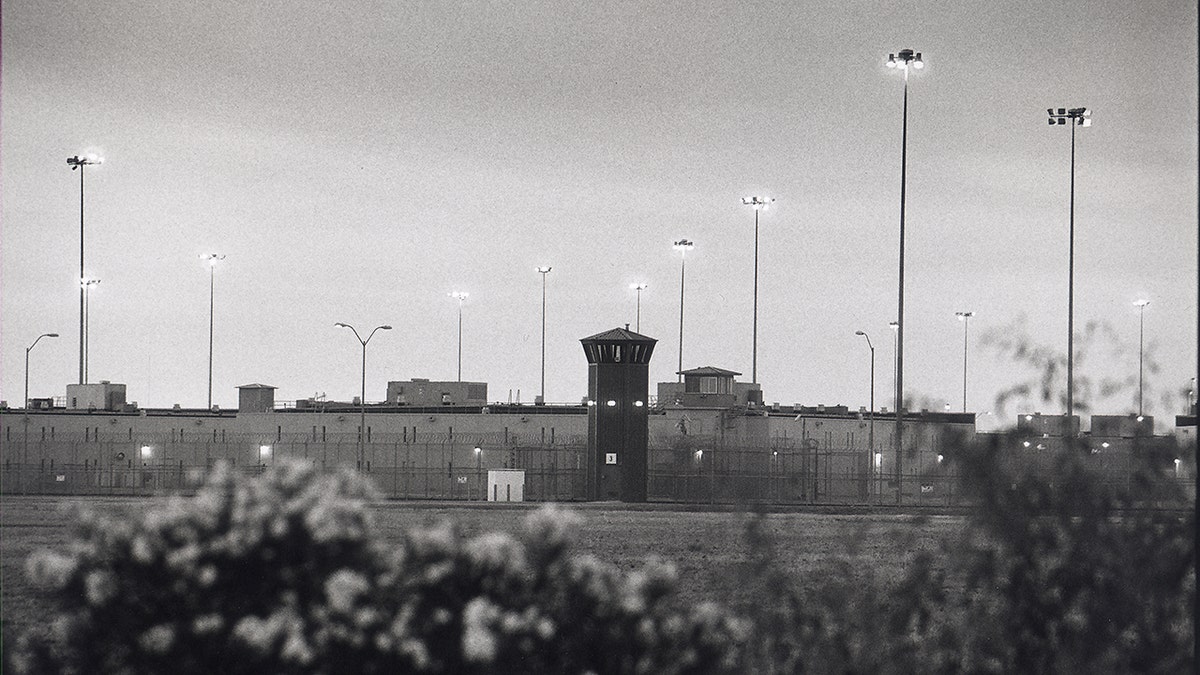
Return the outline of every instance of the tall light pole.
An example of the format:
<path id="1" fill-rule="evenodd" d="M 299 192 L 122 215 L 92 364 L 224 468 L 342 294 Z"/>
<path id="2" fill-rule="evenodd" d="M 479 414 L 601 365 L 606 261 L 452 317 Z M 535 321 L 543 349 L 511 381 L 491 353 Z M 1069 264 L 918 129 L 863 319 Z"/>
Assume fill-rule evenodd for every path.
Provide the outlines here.
<path id="1" fill-rule="evenodd" d="M 85 318 L 86 290 L 82 283 L 85 278 L 84 263 L 84 166 L 101 164 L 103 159 L 93 154 L 69 157 L 66 160 L 72 171 L 79 169 L 80 181 L 80 265 L 79 278 L 81 282 L 80 295 L 80 322 L 79 345 L 79 384 L 86 384 L 85 366 Z"/>
<path id="2" fill-rule="evenodd" d="M 43 337 L 56 338 L 60 337 L 58 333 L 46 333 L 39 336 L 25 351 L 25 371 L 24 408 L 28 410 L 29 404 L 29 397 L 28 393 L 29 387 L 29 355 L 31 351 Z"/>
<path id="3" fill-rule="evenodd" d="M 357 464 L 357 468 L 362 469 L 365 457 L 364 445 L 366 433 L 365 420 L 365 382 L 366 348 L 368 343 L 377 330 L 391 330 L 393 326 L 387 325 L 376 326 L 364 341 L 355 328 L 349 324 L 338 322 L 333 325 L 350 329 L 362 345 L 362 374 L 360 398 L 360 422 Z"/>
<path id="4" fill-rule="evenodd" d="M 898 413 L 900 407 L 899 388 L 897 384 L 898 358 L 898 341 L 899 323 L 896 321 L 892 321 L 888 324 L 893 334 L 893 409 Z"/>
<path id="5" fill-rule="evenodd" d="M 90 354 L 90 287 L 100 283 L 101 279 L 90 279 L 86 278 L 81 281 L 84 288 L 84 354 L 84 373 L 83 382 L 87 383 L 89 376 Z"/>
<path id="6" fill-rule="evenodd" d="M 1074 218 L 1075 170 L 1075 130 L 1077 126 L 1091 126 L 1091 111 L 1086 108 L 1069 108 L 1047 109 L 1049 126 L 1071 124 L 1070 202 L 1069 209 L 1069 248 L 1068 271 L 1068 338 L 1067 361 L 1067 392 L 1066 411 L 1068 435 L 1074 438 L 1073 411 L 1073 316 Z"/>
<path id="7" fill-rule="evenodd" d="M 757 361 L 757 307 L 758 285 L 758 261 L 759 239 L 759 212 L 769 206 L 776 199 L 753 196 L 742 199 L 742 204 L 751 206 L 755 214 L 754 245 L 754 271 L 753 294 L 752 343 L 752 383 L 757 383 L 756 369 Z"/>
<path id="8" fill-rule="evenodd" d="M 901 409 L 903 402 L 903 361 L 904 285 L 905 227 L 906 169 L 907 137 L 907 117 L 908 85 L 910 67 L 914 69 L 922 69 L 924 65 L 921 54 L 910 49 L 903 49 L 897 54 L 890 54 L 886 65 L 890 68 L 899 68 L 903 73 L 902 144 L 901 186 L 900 195 L 898 290 L 898 311 L 896 345 L 896 398 L 897 404 L 895 440 L 897 483 L 897 504 L 902 502 L 901 474 L 902 466 L 902 437 L 903 417 Z"/>
<path id="9" fill-rule="evenodd" d="M 960 312 L 955 313 L 956 317 L 963 323 L 963 413 L 967 412 L 967 366 L 968 344 L 968 335 L 969 319 L 975 315 L 972 311 Z"/>
<path id="10" fill-rule="evenodd" d="M 874 451 L 874 412 L 875 408 L 874 404 L 875 382 L 875 350 L 869 336 L 865 331 L 857 330 L 855 334 L 865 338 L 870 350 L 870 387 L 869 442 L 869 449 L 867 457 L 867 466 L 870 467 Z"/>
<path id="11" fill-rule="evenodd" d="M 640 299 L 642 291 L 648 288 L 648 284 L 643 282 L 630 283 L 630 289 L 635 290 L 637 296 L 635 321 L 635 332 L 640 333 Z"/>
<path id="12" fill-rule="evenodd" d="M 694 248 L 694 243 L 684 238 L 673 243 L 673 249 L 680 251 L 681 259 L 680 296 L 679 360 L 677 372 L 677 382 L 682 382 L 682 359 L 684 328 L 684 295 L 685 279 L 686 257 L 687 252 Z"/>
<path id="13" fill-rule="evenodd" d="M 458 332 L 457 381 L 462 382 L 461 372 L 462 356 L 462 331 L 463 305 L 465 301 L 469 296 L 469 292 L 455 291 L 448 294 L 450 297 L 455 298 L 458 302 Z"/>
<path id="14" fill-rule="evenodd" d="M 1144 349 L 1144 311 L 1151 301 L 1144 299 L 1140 299 L 1132 303 L 1139 308 L 1139 368 L 1138 391 L 1138 417 L 1143 417 L 1143 371 Z"/>
<path id="15" fill-rule="evenodd" d="M 208 262 L 210 269 L 210 327 L 208 381 L 208 397 L 207 409 L 212 410 L 212 383 L 213 361 L 215 289 L 215 268 L 218 262 L 226 257 L 225 255 L 216 253 L 210 253 L 206 254 L 201 254 L 199 258 Z"/>
<path id="16" fill-rule="evenodd" d="M 542 315 L 541 338 L 541 385 L 540 390 L 542 403 L 545 404 L 545 349 L 546 327 L 546 282 L 548 273 L 552 270 L 552 266 L 539 266 L 535 270 L 542 275 Z"/>

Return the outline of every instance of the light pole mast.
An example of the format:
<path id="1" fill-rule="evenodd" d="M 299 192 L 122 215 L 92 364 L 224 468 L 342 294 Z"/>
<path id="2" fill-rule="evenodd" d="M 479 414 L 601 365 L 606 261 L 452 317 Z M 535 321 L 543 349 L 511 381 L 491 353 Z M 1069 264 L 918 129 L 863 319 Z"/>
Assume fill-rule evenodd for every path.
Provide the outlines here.
<path id="1" fill-rule="evenodd" d="M 393 326 L 387 325 L 376 326 L 364 341 L 353 326 L 339 322 L 333 325 L 350 329 L 362 345 L 362 368 L 360 400 L 360 426 L 358 438 L 358 449 L 357 466 L 361 471 L 365 458 L 365 439 L 366 435 L 365 418 L 365 382 L 366 348 L 368 343 L 377 330 L 391 330 Z"/>
<path id="2" fill-rule="evenodd" d="M 462 333 L 463 305 L 465 301 L 469 296 L 468 292 L 455 291 L 448 294 L 450 297 L 455 298 L 458 302 L 458 332 L 457 379 L 458 383 L 462 381 L 461 373 L 462 355 Z"/>
<path id="3" fill-rule="evenodd" d="M 902 153 L 899 232 L 898 305 L 896 347 L 897 352 L 896 363 L 896 422 L 895 439 L 897 490 L 897 504 L 902 503 L 902 482 L 903 378 L 904 283 L 906 177 L 908 80 L 910 66 L 915 69 L 922 69 L 924 65 L 921 54 L 910 49 L 905 49 L 896 54 L 890 54 L 887 64 L 888 68 L 899 68 L 903 73 L 904 79 L 902 117 Z"/>
<path id="4" fill-rule="evenodd" d="M 1139 357 L 1138 390 L 1138 416 L 1140 419 L 1143 415 L 1143 376 L 1144 346 L 1144 311 L 1151 301 L 1144 299 L 1140 299 L 1132 303 L 1139 308 Z"/>
<path id="5" fill-rule="evenodd" d="M 38 336 L 35 340 L 25 351 L 25 370 L 24 393 L 24 401 L 23 408 L 27 410 L 29 406 L 29 354 L 39 341 L 44 337 L 55 338 L 59 337 L 59 333 L 47 333 Z"/>
<path id="6" fill-rule="evenodd" d="M 874 453 L 874 412 L 875 408 L 874 404 L 875 382 L 875 350 L 868 334 L 865 331 L 859 330 L 855 334 L 862 336 L 866 339 L 870 352 L 870 379 L 869 448 L 867 455 L 867 468 L 871 466 L 872 460 Z"/>
<path id="7" fill-rule="evenodd" d="M 643 282 L 638 282 L 630 284 L 630 288 L 636 291 L 637 298 L 636 303 L 635 328 L 635 332 L 640 333 L 640 300 L 641 292 L 648 288 L 648 284 Z"/>
<path id="8" fill-rule="evenodd" d="M 1049 126 L 1070 124 L 1071 128 L 1070 199 L 1069 204 L 1069 247 L 1068 270 L 1068 330 L 1066 424 L 1068 436 L 1073 438 L 1075 434 L 1073 418 L 1073 275 L 1074 265 L 1074 204 L 1075 182 L 1075 149 L 1076 145 L 1075 130 L 1076 126 L 1091 126 L 1091 110 L 1080 107 L 1069 109 L 1062 108 L 1054 109 L 1047 109 Z"/>
<path id="9" fill-rule="evenodd" d="M 968 333 L 969 319 L 975 315 L 971 310 L 966 312 L 956 312 L 956 315 L 963 324 L 963 413 L 967 412 L 967 365 L 968 343 Z"/>
<path id="10" fill-rule="evenodd" d="M 81 156 L 71 156 L 66 160 L 72 171 L 79 169 L 80 181 L 80 262 L 79 279 L 81 284 L 80 293 L 79 363 L 79 384 L 86 384 L 85 361 L 85 320 L 86 289 L 83 283 L 85 278 L 84 265 L 84 172 L 85 166 L 101 164 L 103 159 L 93 154 Z"/>
<path id="11" fill-rule="evenodd" d="M 100 283 L 101 279 L 90 279 L 84 278 L 82 282 L 85 300 L 84 305 L 84 374 L 83 380 L 86 384 L 89 379 L 90 355 L 90 287 Z"/>
<path id="12" fill-rule="evenodd" d="M 677 372 L 677 382 L 682 382 L 682 360 L 684 329 L 684 294 L 685 282 L 686 254 L 694 247 L 694 243 L 684 238 L 673 243 L 673 248 L 681 253 L 680 301 L 679 354 L 679 360 Z"/>
<path id="13" fill-rule="evenodd" d="M 542 310 L 541 341 L 541 383 L 540 392 L 543 405 L 545 402 L 545 350 L 546 328 L 546 286 L 548 273 L 552 270 L 552 266 L 539 266 L 535 270 L 542 275 Z"/>
<path id="14" fill-rule="evenodd" d="M 742 203 L 752 207 L 755 214 L 754 237 L 754 262 L 753 295 L 752 340 L 752 383 L 757 383 L 757 309 L 758 287 L 758 261 L 759 239 L 759 212 L 776 200 L 772 198 L 763 198 L 756 196 L 742 198 Z"/>
<path id="15" fill-rule="evenodd" d="M 222 260 L 227 256 L 216 253 L 209 253 L 207 254 L 201 254 L 198 258 L 208 261 L 210 268 L 210 322 L 208 378 L 208 391 L 207 406 L 210 411 L 212 410 L 212 384 L 213 362 L 215 290 L 215 268 L 218 261 Z"/>

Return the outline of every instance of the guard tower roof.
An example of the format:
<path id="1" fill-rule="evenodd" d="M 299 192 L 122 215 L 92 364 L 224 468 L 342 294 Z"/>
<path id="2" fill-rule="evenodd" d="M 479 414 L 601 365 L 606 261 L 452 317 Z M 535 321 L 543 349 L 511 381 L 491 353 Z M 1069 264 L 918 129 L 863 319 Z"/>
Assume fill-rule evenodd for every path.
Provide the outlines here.
<path id="1" fill-rule="evenodd" d="M 633 332 L 626 328 L 615 328 L 580 340 L 585 342 L 594 341 L 609 341 L 638 342 L 657 343 L 656 339 Z"/>

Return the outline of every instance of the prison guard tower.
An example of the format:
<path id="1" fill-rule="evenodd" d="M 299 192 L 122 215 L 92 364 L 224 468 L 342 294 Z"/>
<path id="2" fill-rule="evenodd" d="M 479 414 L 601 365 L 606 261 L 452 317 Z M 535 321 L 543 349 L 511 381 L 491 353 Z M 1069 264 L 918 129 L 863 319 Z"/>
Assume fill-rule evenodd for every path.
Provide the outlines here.
<path id="1" fill-rule="evenodd" d="M 617 500 L 627 502 L 645 502 L 647 498 L 648 430 L 648 365 L 657 340 L 631 331 L 626 328 L 616 328 L 581 340 L 589 366 L 588 403 L 588 452 L 586 465 L 587 497 L 592 500 Z"/>

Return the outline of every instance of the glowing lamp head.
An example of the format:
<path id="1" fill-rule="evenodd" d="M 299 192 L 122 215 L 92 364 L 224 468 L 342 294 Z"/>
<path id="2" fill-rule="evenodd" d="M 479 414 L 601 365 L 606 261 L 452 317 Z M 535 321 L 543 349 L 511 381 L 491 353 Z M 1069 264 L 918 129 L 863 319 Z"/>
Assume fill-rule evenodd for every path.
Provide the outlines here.
<path id="1" fill-rule="evenodd" d="M 482 447 L 477 446 L 475 447 L 474 448 L 474 452 L 476 455 L 480 455 L 482 451 Z"/>
<path id="2" fill-rule="evenodd" d="M 151 446 L 147 445 L 143 445 L 140 449 L 140 455 L 143 460 L 152 458 L 153 454 L 153 450 Z"/>

